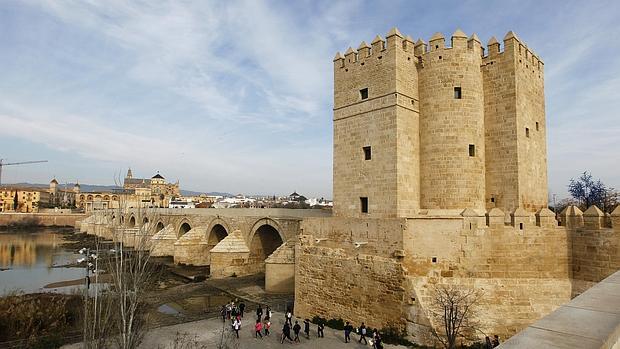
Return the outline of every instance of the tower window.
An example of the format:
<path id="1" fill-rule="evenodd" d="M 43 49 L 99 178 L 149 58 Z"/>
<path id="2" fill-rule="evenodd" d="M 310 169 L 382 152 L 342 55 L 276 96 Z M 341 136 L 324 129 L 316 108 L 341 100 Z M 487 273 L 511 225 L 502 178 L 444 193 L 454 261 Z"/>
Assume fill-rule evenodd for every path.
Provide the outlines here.
<path id="1" fill-rule="evenodd" d="M 475 155 L 475 145 L 473 144 L 469 144 L 469 155 L 470 157 L 474 157 Z"/>
<path id="2" fill-rule="evenodd" d="M 462 97 L 461 87 L 454 87 L 454 98 L 457 99 L 461 99 Z"/>
<path id="3" fill-rule="evenodd" d="M 361 213 L 368 213 L 368 198 L 366 197 L 360 197 L 361 211 Z"/>
<path id="4" fill-rule="evenodd" d="M 530 133 L 529 128 L 527 128 L 525 129 L 526 133 L 526 137 L 530 138 L 528 137 L 530 137 Z"/>
<path id="5" fill-rule="evenodd" d="M 539 131 L 539 123 L 537 122 L 535 123 L 536 127 L 536 131 Z"/>
<path id="6" fill-rule="evenodd" d="M 492 202 L 490 203 L 495 203 L 495 198 L 493 197 L 491 197 L 490 201 Z"/>
<path id="7" fill-rule="evenodd" d="M 365 88 L 360 90 L 360 96 L 362 100 L 364 100 L 368 98 L 368 88 Z"/>
<path id="8" fill-rule="evenodd" d="M 371 160 L 372 153 L 371 152 L 371 146 L 365 146 L 364 148 L 363 146 L 364 158 L 366 160 Z"/>

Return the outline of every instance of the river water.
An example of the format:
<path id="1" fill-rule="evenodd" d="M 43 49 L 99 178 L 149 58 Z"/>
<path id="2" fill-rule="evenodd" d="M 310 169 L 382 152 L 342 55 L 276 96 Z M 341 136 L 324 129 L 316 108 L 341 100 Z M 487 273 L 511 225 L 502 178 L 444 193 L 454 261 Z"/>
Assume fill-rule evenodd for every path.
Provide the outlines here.
<path id="1" fill-rule="evenodd" d="M 75 292 L 81 286 L 72 286 L 52 288 L 44 288 L 48 284 L 56 282 L 84 279 L 85 273 L 84 268 L 70 267 L 61 267 L 70 263 L 74 263 L 80 256 L 74 251 L 68 250 L 62 247 L 63 241 L 63 235 L 60 231 L 51 229 L 44 229 L 32 232 L 0 232 L 0 296 L 15 291 L 27 293 L 44 292 L 59 292 L 68 293 Z"/>

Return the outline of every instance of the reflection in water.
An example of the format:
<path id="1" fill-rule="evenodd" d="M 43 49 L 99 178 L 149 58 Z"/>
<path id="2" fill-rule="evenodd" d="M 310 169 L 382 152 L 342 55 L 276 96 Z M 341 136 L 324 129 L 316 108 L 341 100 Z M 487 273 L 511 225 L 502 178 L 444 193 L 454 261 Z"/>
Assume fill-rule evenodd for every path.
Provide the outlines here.
<path id="1" fill-rule="evenodd" d="M 48 291 L 42 288 L 47 284 L 67 280 L 84 278 L 84 268 L 53 268 L 53 266 L 64 265 L 75 261 L 78 257 L 75 253 L 63 249 L 61 245 L 63 241 L 62 234 L 49 230 L 43 230 L 35 233 L 8 233 L 0 232 L 0 271 L 0 291 L 0 295 L 13 291 L 33 292 Z"/>
<path id="2" fill-rule="evenodd" d="M 51 232 L 44 233 L 0 233 L 0 268 L 27 267 L 31 267 L 38 264 L 46 264 L 51 267 L 53 263 L 53 258 L 54 252 L 58 247 L 63 238 L 59 234 Z"/>

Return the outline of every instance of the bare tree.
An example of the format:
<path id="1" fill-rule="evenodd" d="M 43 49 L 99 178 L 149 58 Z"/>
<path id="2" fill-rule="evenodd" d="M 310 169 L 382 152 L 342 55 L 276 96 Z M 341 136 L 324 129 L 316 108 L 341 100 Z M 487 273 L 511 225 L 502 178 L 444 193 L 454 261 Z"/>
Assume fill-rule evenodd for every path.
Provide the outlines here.
<path id="1" fill-rule="evenodd" d="M 118 349 L 133 349 L 138 347 L 142 341 L 147 330 L 146 307 L 143 300 L 156 276 L 156 270 L 150 260 L 150 238 L 155 232 L 156 227 L 152 224 L 142 224 L 136 229 L 125 235 L 126 223 L 123 219 L 129 212 L 133 212 L 136 217 L 141 217 L 145 215 L 147 208 L 140 206 L 141 200 L 131 200 L 131 193 L 123 189 L 118 192 L 118 207 L 112 208 L 114 220 L 112 221 L 113 239 L 108 248 L 102 250 L 97 240 L 96 253 L 86 252 L 87 258 L 93 258 L 87 262 L 95 265 L 94 270 L 101 266 L 109 277 L 109 287 L 105 290 L 96 289 L 92 298 L 86 291 L 85 301 L 84 348 L 92 349 L 107 348 L 112 341 Z M 120 186 L 120 179 L 116 179 L 116 185 Z M 95 287 L 98 287 L 98 280 L 95 280 Z M 131 243 L 126 238 L 131 236 Z M 97 279 L 100 273 L 95 273 Z M 157 218 L 152 216 L 152 221 Z"/>
<path id="2" fill-rule="evenodd" d="M 455 349 L 458 337 L 465 337 L 474 334 L 477 326 L 476 315 L 476 306 L 482 294 L 478 290 L 462 288 L 458 288 L 453 285 L 443 285 L 435 287 L 430 309 L 430 314 L 434 325 L 432 329 L 433 336 L 447 349 Z"/>

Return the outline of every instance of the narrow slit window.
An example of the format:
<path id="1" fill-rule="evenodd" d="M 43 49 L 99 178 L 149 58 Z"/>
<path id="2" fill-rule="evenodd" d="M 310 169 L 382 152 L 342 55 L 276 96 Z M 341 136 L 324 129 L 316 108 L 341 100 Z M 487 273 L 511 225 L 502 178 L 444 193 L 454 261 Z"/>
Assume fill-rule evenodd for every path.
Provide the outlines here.
<path id="1" fill-rule="evenodd" d="M 457 99 L 461 99 L 462 97 L 462 92 L 461 87 L 454 87 L 454 98 Z"/>
<path id="2" fill-rule="evenodd" d="M 491 197 L 490 201 L 492 202 L 490 203 L 495 203 L 495 198 L 493 197 Z"/>
<path id="3" fill-rule="evenodd" d="M 360 197 L 361 211 L 361 213 L 368 213 L 368 198 L 366 197 Z"/>
<path id="4" fill-rule="evenodd" d="M 360 90 L 360 96 L 362 100 L 368 99 L 368 88 L 364 88 Z"/>
<path id="5" fill-rule="evenodd" d="M 469 155 L 470 157 L 474 157 L 476 154 L 475 149 L 475 145 L 473 144 L 469 144 Z"/>
<path id="6" fill-rule="evenodd" d="M 371 160 L 372 156 L 371 146 L 365 146 L 364 148 L 363 146 L 364 158 L 366 160 Z"/>
<path id="7" fill-rule="evenodd" d="M 539 122 L 536 122 L 535 126 L 536 124 L 536 131 L 539 131 Z"/>
<path id="8" fill-rule="evenodd" d="M 526 137 L 530 138 L 528 137 L 530 137 L 530 132 L 529 128 L 527 128 L 525 129 L 526 133 L 525 131 L 526 135 Z"/>
<path id="9" fill-rule="evenodd" d="M 522 230 L 523 230 L 524 225 L 522 224 L 524 223 L 519 223 L 519 229 Z"/>

